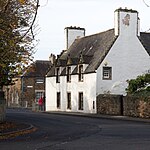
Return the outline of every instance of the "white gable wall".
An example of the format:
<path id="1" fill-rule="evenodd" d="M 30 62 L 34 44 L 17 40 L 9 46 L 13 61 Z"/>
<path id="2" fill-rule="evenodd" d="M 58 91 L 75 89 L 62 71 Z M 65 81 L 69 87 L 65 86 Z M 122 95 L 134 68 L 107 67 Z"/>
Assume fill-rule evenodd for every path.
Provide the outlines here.
<path id="1" fill-rule="evenodd" d="M 135 78 L 139 75 L 140 75 L 147 72 L 146 71 L 150 69 L 150 57 L 142 45 L 137 36 L 138 33 L 137 28 L 139 26 L 137 23 L 137 15 L 136 13 L 122 12 L 118 15 L 120 16 L 119 29 L 119 36 L 107 55 L 101 64 L 97 71 L 97 95 L 100 94 L 106 93 L 117 94 L 126 94 L 125 89 L 127 86 L 127 80 Z M 102 69 L 105 64 L 107 64 L 107 66 L 112 67 L 112 80 L 103 80 L 102 77 Z M 129 25 L 125 25 L 122 21 L 127 14 L 131 15 L 130 16 Z"/>
<path id="2" fill-rule="evenodd" d="M 133 38 L 128 40 L 128 41 L 124 42 L 125 39 L 123 38 L 118 38 L 106 57 L 103 61 L 98 69 L 97 74 L 97 94 L 109 93 L 114 94 L 126 94 L 125 89 L 127 86 L 127 80 L 135 78 L 139 75 L 140 75 L 147 72 L 146 71 L 150 69 L 150 57 L 141 44 L 138 39 L 139 38 Z M 112 67 L 112 80 L 102 80 L 102 68 L 107 61 L 108 65 L 106 66 Z"/>
<path id="3" fill-rule="evenodd" d="M 56 99 L 56 77 L 46 77 L 46 85 L 45 90 L 46 88 L 45 92 L 46 98 L 46 111 L 50 111 L 48 110 L 55 111 L 56 109 L 56 102 L 53 100 Z"/>

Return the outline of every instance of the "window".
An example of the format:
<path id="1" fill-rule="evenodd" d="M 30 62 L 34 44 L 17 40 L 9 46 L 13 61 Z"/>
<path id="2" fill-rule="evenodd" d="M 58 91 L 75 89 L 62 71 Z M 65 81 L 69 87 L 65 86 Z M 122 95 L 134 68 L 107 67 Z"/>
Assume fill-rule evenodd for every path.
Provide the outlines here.
<path id="1" fill-rule="evenodd" d="M 44 92 L 40 91 L 42 92 L 36 92 L 35 95 L 36 102 L 38 105 L 38 100 L 42 97 L 44 96 Z"/>
<path id="2" fill-rule="evenodd" d="M 83 81 L 83 65 L 79 65 L 79 81 Z"/>
<path id="3" fill-rule="evenodd" d="M 67 109 L 71 109 L 71 93 L 67 93 Z"/>
<path id="4" fill-rule="evenodd" d="M 61 105 L 60 98 L 60 92 L 57 92 L 57 107 L 59 110 Z"/>
<path id="5" fill-rule="evenodd" d="M 56 68 L 56 83 L 59 83 L 60 81 L 60 76 L 58 75 L 60 75 L 59 71 L 60 73 L 60 69 L 58 68 Z"/>
<path id="6" fill-rule="evenodd" d="M 79 95 L 79 99 L 78 108 L 79 110 L 83 110 L 83 92 L 80 92 Z"/>
<path id="7" fill-rule="evenodd" d="M 93 101 L 93 109 L 95 109 L 95 101 Z"/>
<path id="8" fill-rule="evenodd" d="M 103 67 L 103 80 L 111 80 L 112 78 L 112 68 L 110 67 Z"/>
<path id="9" fill-rule="evenodd" d="M 36 78 L 36 83 L 40 83 L 38 84 L 43 83 L 44 83 L 44 78 Z"/>
<path id="10" fill-rule="evenodd" d="M 67 67 L 67 82 L 71 82 L 71 67 Z"/>

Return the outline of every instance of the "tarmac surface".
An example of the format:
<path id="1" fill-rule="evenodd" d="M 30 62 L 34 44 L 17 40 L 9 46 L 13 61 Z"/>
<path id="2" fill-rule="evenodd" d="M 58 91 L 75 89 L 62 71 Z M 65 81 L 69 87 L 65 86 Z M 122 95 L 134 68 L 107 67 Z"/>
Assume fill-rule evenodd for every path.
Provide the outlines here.
<path id="1" fill-rule="evenodd" d="M 21 135 L 28 134 L 32 132 L 36 131 L 36 127 L 32 126 L 34 125 L 21 123 L 15 122 L 11 122 L 5 121 L 7 122 L 0 123 L 0 140 L 2 140 L 14 137 L 21 136 Z"/>
<path id="2" fill-rule="evenodd" d="M 2 139 L 6 139 L 10 137 L 24 135 L 24 134 L 28 134 L 32 132 L 36 131 L 36 127 L 35 127 L 31 124 L 27 124 L 16 122 L 3 122 L 5 123 L 0 123 L 0 140 Z M 63 115 L 70 115 L 84 117 L 96 118 L 98 119 L 100 118 L 111 119 L 115 120 L 113 119 L 121 120 L 134 121 L 139 122 L 150 123 L 150 118 L 146 119 L 142 118 L 137 118 L 125 116 L 114 116 L 110 115 L 94 114 L 88 114 L 80 113 L 64 112 L 56 112 L 52 111 L 54 112 L 40 112 L 43 113 L 47 113 Z"/>

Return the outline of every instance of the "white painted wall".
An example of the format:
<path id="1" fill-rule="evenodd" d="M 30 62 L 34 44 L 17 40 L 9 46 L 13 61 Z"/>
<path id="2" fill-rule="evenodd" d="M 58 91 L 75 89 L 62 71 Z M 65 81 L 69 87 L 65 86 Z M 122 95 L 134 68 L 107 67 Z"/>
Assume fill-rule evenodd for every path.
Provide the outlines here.
<path id="1" fill-rule="evenodd" d="M 84 28 L 83 30 L 80 28 L 71 28 L 67 27 L 66 29 L 65 27 L 65 33 L 66 39 L 65 37 L 66 42 L 65 40 L 66 45 L 66 49 L 67 49 L 71 46 L 75 39 L 77 39 L 85 36 L 85 32 Z"/>
<path id="2" fill-rule="evenodd" d="M 62 111 L 77 112 L 92 113 L 96 113 L 96 72 L 92 74 L 85 74 L 84 77 L 84 82 L 78 82 L 78 75 L 72 75 L 71 77 L 71 81 L 70 83 L 66 83 L 66 76 L 60 76 L 60 83 L 56 83 L 56 78 L 54 77 L 47 77 L 46 80 L 46 111 Z M 84 106 L 83 110 L 78 110 L 78 98 L 79 92 L 83 92 L 83 108 Z M 56 93 L 59 92 L 61 93 L 61 108 L 59 109 L 57 109 L 56 102 L 57 104 Z M 70 92 L 71 94 L 71 110 L 68 110 L 67 107 L 67 92 Z M 93 109 L 93 102 L 94 100 L 95 108 L 95 109 Z"/>
<path id="3" fill-rule="evenodd" d="M 129 79 L 133 79 L 137 77 L 139 75 L 146 73 L 146 71 L 150 69 L 150 57 L 140 43 L 137 38 L 129 40 L 129 42 L 125 42 L 122 44 L 119 43 L 121 42 L 118 42 L 123 40 L 122 38 L 118 38 L 118 39 L 98 69 L 97 74 L 97 95 L 100 94 L 106 93 L 117 94 L 126 94 L 125 89 L 127 86 L 127 82 L 125 82 Z M 108 64 L 108 66 L 112 67 L 112 80 L 102 80 L 102 68 L 104 65 L 106 61 Z"/>
<path id="4" fill-rule="evenodd" d="M 139 33 L 140 28 L 139 30 L 140 25 L 140 21 L 138 17 L 138 12 L 133 11 L 133 12 L 129 10 L 130 11 L 126 10 L 121 10 L 123 11 L 115 11 L 115 16 L 114 14 L 115 20 L 114 19 L 115 31 L 115 35 L 122 35 L 129 34 L 133 36 L 134 35 L 139 35 L 140 31 Z M 128 20 L 127 18 L 128 15 Z M 129 26 L 128 24 L 129 22 Z"/>
<path id="5" fill-rule="evenodd" d="M 130 14 L 130 25 L 128 26 L 124 26 L 126 25 L 122 24 L 122 20 L 128 11 L 123 13 L 120 13 L 120 24 L 121 28 L 120 32 L 121 32 L 118 38 L 112 47 L 108 54 L 103 61 L 97 71 L 97 95 L 100 94 L 106 93 L 117 94 L 126 94 L 125 89 L 127 86 L 127 82 L 125 82 L 129 79 L 133 79 L 140 75 L 144 73 L 146 73 L 146 71 L 150 69 L 150 57 L 140 42 L 137 36 L 135 28 L 136 28 L 135 23 L 136 25 L 137 14 Z M 106 61 L 108 63 L 107 67 L 108 66 L 112 67 L 112 80 L 102 80 L 102 68 L 104 65 Z"/>
<path id="6" fill-rule="evenodd" d="M 54 111 L 56 110 L 56 101 L 54 101 L 56 98 L 56 77 L 46 77 L 46 85 L 45 90 L 46 88 L 45 92 L 46 98 L 46 111 L 51 111 L 49 110 Z"/>

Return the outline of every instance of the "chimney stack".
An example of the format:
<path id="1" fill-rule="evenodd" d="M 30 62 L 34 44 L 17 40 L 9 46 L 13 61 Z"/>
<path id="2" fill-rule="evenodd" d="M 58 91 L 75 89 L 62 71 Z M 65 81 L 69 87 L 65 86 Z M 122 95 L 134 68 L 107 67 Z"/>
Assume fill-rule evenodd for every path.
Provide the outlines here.
<path id="1" fill-rule="evenodd" d="M 116 10 L 115 11 L 115 34 L 116 36 L 125 34 L 130 36 L 131 34 L 136 36 L 140 36 L 140 31 L 139 27 L 140 21 L 138 16 L 138 12 L 135 10 L 125 8 L 125 9 L 120 8 Z"/>
<path id="2" fill-rule="evenodd" d="M 69 26 L 71 27 L 66 27 L 65 29 L 65 33 L 66 39 L 65 37 L 66 42 L 65 40 L 66 46 L 66 50 L 69 49 L 70 45 L 71 46 L 75 39 L 77 39 L 85 36 L 85 29 L 83 28 L 78 27 L 74 26 L 75 27 Z"/>

